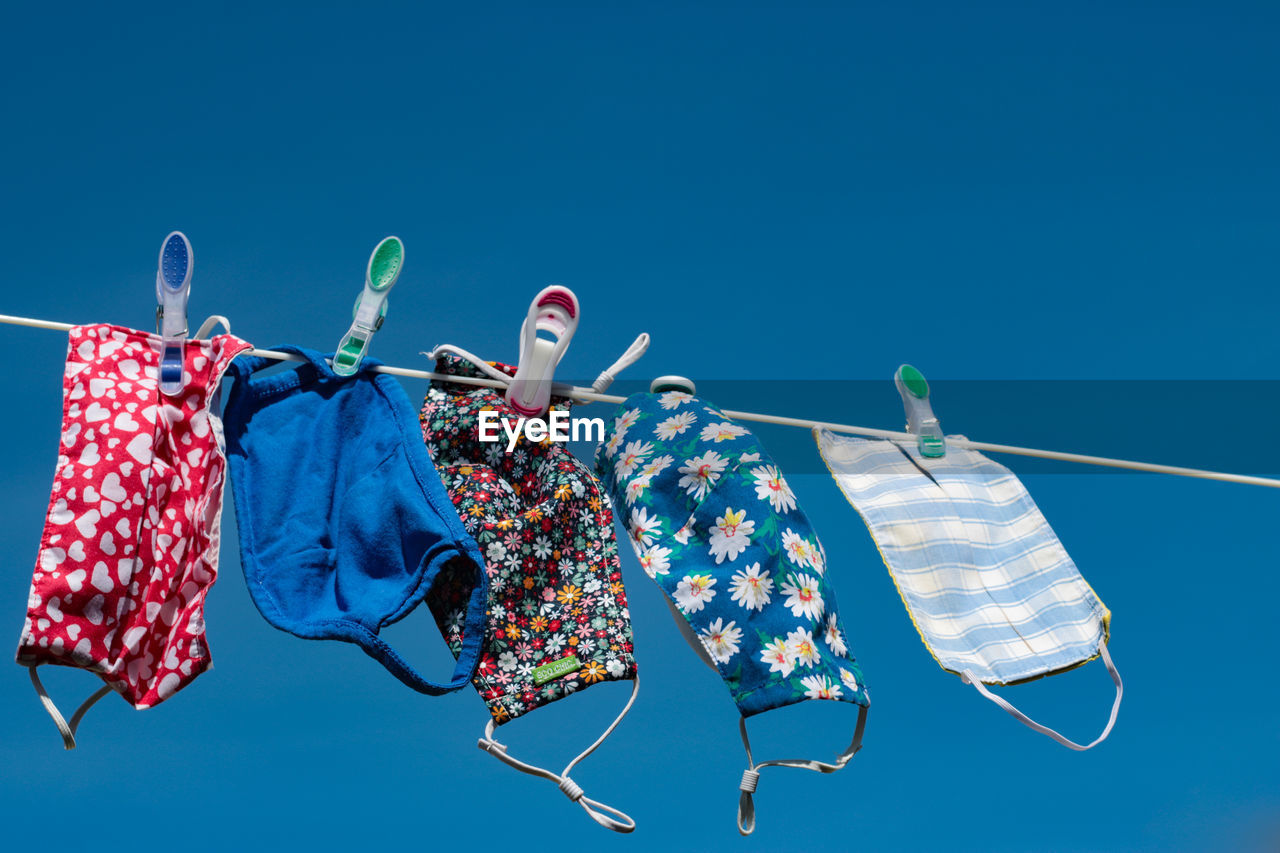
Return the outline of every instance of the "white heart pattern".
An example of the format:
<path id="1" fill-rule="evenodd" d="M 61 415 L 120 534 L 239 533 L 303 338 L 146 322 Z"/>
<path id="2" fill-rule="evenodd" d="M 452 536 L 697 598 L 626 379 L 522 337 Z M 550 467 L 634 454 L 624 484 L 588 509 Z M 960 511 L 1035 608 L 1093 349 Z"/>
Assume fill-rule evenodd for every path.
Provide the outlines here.
<path id="1" fill-rule="evenodd" d="M 220 511 L 226 459 L 218 440 L 221 428 L 209 405 L 230 360 L 250 345 L 229 335 L 186 343 L 188 364 L 197 366 L 194 373 L 184 370 L 185 394 L 179 401 L 160 395 L 157 386 L 159 348 L 157 336 L 102 325 L 72 327 L 63 384 L 64 412 L 58 464 L 29 595 L 17 660 L 31 666 L 55 661 L 93 669 L 137 708 L 149 707 L 172 695 L 209 666 L 201 607 L 205 592 L 216 578 Z"/>

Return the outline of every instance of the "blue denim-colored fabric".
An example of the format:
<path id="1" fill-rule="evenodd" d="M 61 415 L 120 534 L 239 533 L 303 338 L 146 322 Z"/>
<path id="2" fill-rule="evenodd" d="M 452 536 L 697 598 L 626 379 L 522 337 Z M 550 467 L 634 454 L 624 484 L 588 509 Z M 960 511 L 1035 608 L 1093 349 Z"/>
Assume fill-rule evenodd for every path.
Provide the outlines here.
<path id="1" fill-rule="evenodd" d="M 728 688 L 743 717 L 808 699 L 835 699 L 867 707 L 869 700 L 859 665 L 853 657 L 837 607 L 824 552 L 811 523 L 760 441 L 714 406 L 683 392 L 633 394 L 619 408 L 596 454 L 597 473 L 610 495 L 643 568 L 665 593 L 679 622 L 687 623 L 686 637 L 695 637 Z"/>
<path id="2" fill-rule="evenodd" d="M 410 688 L 435 696 L 469 684 L 479 663 L 489 582 L 478 547 L 460 523 L 421 439 L 416 414 L 402 388 L 392 376 L 369 372 L 379 362 L 365 358 L 360 371 L 352 377 L 337 377 L 319 352 L 282 345 L 276 349 L 299 354 L 307 361 L 284 371 L 261 376 L 254 374 L 275 362 L 255 357 L 234 362 L 230 370 L 235 382 L 223 414 L 244 574 L 252 599 L 269 624 L 302 638 L 340 640 L 357 644 Z M 442 685 L 425 679 L 378 635 L 381 628 L 403 618 L 421 602 L 446 567 L 456 569 L 458 561 L 475 576 L 463 646 L 450 681 Z"/>

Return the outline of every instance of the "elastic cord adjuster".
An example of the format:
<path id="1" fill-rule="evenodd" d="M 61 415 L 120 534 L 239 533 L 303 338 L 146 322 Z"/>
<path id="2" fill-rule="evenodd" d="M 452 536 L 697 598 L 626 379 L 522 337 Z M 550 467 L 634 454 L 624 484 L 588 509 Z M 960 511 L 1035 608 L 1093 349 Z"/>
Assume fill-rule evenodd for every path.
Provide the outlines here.
<path id="1" fill-rule="evenodd" d="M 563 777 L 558 785 L 559 789 L 572 801 L 577 802 L 584 796 L 584 791 L 575 781 L 567 777 Z"/>
<path id="2" fill-rule="evenodd" d="M 751 769 L 745 769 L 739 787 L 741 791 L 748 793 L 752 793 L 756 791 L 760 775 L 758 771 Z"/>

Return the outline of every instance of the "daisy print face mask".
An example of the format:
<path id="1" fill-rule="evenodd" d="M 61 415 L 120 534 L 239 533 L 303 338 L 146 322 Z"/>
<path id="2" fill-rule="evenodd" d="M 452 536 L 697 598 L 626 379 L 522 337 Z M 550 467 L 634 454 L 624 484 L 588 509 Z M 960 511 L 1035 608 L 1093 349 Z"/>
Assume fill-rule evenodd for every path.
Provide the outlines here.
<path id="1" fill-rule="evenodd" d="M 427 394 L 420 417 L 424 439 L 454 505 L 484 555 L 490 585 L 480 665 L 473 683 L 492 715 L 478 746 L 519 771 L 551 779 L 599 825 L 627 833 L 636 825 L 626 814 L 587 798 L 569 775 L 573 767 L 600 745 L 631 707 L 638 686 L 630 622 L 609 501 L 592 473 L 559 442 L 530 440 L 522 433 L 509 453 L 505 442 L 480 442 L 479 413 L 494 412 L 514 422 L 520 414 L 506 402 L 502 390 L 435 380 Z M 631 698 L 611 726 L 559 774 L 518 761 L 493 737 L 495 729 L 542 706 L 607 681 L 632 681 Z M 425 599 L 455 654 L 470 637 L 465 625 L 473 580 L 458 576 L 444 579 Z M 449 375 L 510 377 L 516 370 L 501 364 L 477 366 L 453 355 L 442 355 L 435 372 Z M 552 409 L 567 409 L 568 401 L 552 398 Z"/>
<path id="2" fill-rule="evenodd" d="M 759 441 L 718 409 L 682 390 L 632 395 L 621 405 L 596 453 L 596 471 L 611 493 L 643 570 L 660 586 L 685 638 L 704 661 L 722 677 L 741 714 L 740 728 L 749 763 L 740 786 L 739 829 L 745 835 L 754 829 L 753 793 L 763 766 L 789 766 L 829 773 L 842 768 L 859 749 L 869 698 L 838 613 L 822 546 L 786 481 Z M 832 763 L 793 760 L 753 762 L 745 718 L 768 710 L 811 699 L 841 700 L 859 707 L 851 743 Z"/>

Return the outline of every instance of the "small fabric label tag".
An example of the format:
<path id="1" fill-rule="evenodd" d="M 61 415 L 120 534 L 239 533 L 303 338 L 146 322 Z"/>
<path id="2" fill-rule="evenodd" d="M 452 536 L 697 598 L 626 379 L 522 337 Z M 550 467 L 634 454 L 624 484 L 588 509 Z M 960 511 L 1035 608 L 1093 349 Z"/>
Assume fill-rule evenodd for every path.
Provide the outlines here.
<path id="1" fill-rule="evenodd" d="M 533 675 L 535 685 L 539 686 L 582 668 L 576 655 L 570 655 L 535 668 Z"/>

